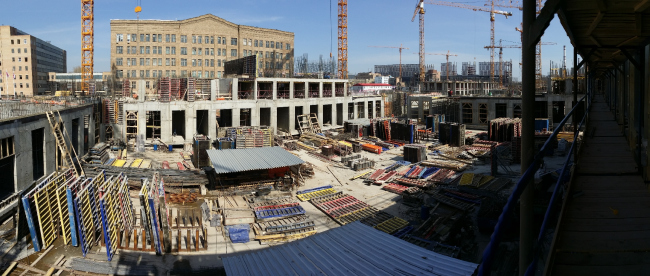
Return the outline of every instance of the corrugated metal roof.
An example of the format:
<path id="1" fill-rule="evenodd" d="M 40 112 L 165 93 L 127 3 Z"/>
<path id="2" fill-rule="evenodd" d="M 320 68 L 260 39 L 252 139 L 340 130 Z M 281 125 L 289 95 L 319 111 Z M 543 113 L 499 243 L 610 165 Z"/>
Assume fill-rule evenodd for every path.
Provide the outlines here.
<path id="1" fill-rule="evenodd" d="M 213 150 L 206 150 L 214 169 L 217 174 L 269 169 L 298 165 L 304 163 L 304 161 L 280 147 L 265 147 L 261 148 L 237 149 Z"/>
<path id="2" fill-rule="evenodd" d="M 419 275 L 472 275 L 478 264 L 467 262 L 439 254 L 425 249 L 365 225 L 359 222 L 356 222 L 321 233 L 293 242 L 250 253 L 222 258 L 226 273 L 228 276 L 242 275 Z"/>

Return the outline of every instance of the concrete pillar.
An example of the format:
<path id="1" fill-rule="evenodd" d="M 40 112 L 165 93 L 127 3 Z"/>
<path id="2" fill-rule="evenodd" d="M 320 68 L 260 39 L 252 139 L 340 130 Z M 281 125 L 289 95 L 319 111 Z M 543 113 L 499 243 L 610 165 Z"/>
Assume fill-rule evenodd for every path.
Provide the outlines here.
<path id="1" fill-rule="evenodd" d="M 140 102 L 144 102 L 146 97 L 146 82 L 143 80 L 137 80 L 136 83 L 136 87 L 138 95 L 138 101 Z"/>
<path id="2" fill-rule="evenodd" d="M 363 111 L 364 117 L 362 118 L 369 118 L 368 109 L 368 103 L 365 99 L 363 102 Z"/>
<path id="3" fill-rule="evenodd" d="M 309 92 L 310 92 L 309 89 L 309 82 L 307 81 L 305 81 L 304 84 L 305 97 L 303 98 L 311 98 Z"/>
<path id="4" fill-rule="evenodd" d="M 336 95 L 335 84 L 333 81 L 331 84 L 331 95 L 332 93 L 331 97 L 335 97 Z M 334 113 L 336 113 L 335 111 Z"/>
<path id="5" fill-rule="evenodd" d="M 277 85 L 278 85 L 277 81 L 274 80 L 272 83 L 272 99 L 275 100 L 278 98 L 277 95 Z M 271 117 L 274 118 L 276 117 Z"/>
<path id="6" fill-rule="evenodd" d="M 339 125 L 337 124 L 338 120 L 338 113 L 336 107 L 337 109 L 337 104 L 335 101 L 332 105 L 331 114 L 332 122 L 331 120 L 331 125 L 334 126 Z M 334 90 L 333 93 L 334 95 Z"/>
<path id="7" fill-rule="evenodd" d="M 211 80 L 210 83 L 211 88 L 210 101 L 216 101 L 217 99 L 217 88 L 218 90 L 217 80 Z M 216 137 L 215 135 L 214 137 Z"/>
<path id="8" fill-rule="evenodd" d="M 371 110 L 368 115 L 373 115 L 372 116 L 372 118 L 376 118 L 376 114 L 375 103 L 374 101 L 370 101 L 369 103 L 368 101 L 368 105 Z M 369 117 L 371 116 L 367 116 Z"/>
<path id="9" fill-rule="evenodd" d="M 289 108 L 289 129 L 286 131 L 293 132 L 296 126 L 296 118 L 295 109 L 295 105 L 290 105 Z M 292 92 L 292 87 L 291 90 Z"/>
<path id="10" fill-rule="evenodd" d="M 385 105 L 383 99 L 382 99 L 380 103 L 381 109 L 381 116 L 384 117 L 386 113 L 385 112 Z M 432 107 L 432 105 L 429 106 Z M 429 113 L 432 114 L 432 112 Z"/>
<path id="11" fill-rule="evenodd" d="M 194 105 L 192 106 L 186 105 L 187 107 L 185 110 L 185 116 L 186 120 L 185 129 L 186 129 L 184 138 L 186 142 L 191 142 L 193 137 L 197 132 L 196 127 L 197 117 L 197 113 L 196 106 Z"/>
<path id="12" fill-rule="evenodd" d="M 258 100 L 258 81 L 256 78 L 253 82 L 253 88 L 252 92 L 253 96 L 253 100 Z"/>
<path id="13" fill-rule="evenodd" d="M 277 112 L 277 106 L 274 106 L 270 107 L 270 115 L 271 119 L 270 121 L 270 125 L 273 129 L 273 133 L 276 134 L 277 134 L 277 127 L 278 129 L 277 122 L 278 115 Z"/>
<path id="14" fill-rule="evenodd" d="M 237 101 L 238 99 L 238 80 L 239 79 L 236 78 L 232 79 L 231 87 L 232 95 L 232 99 L 233 101 Z"/>
<path id="15" fill-rule="evenodd" d="M 419 120 L 422 120 L 424 117 L 424 103 L 422 97 L 419 97 L 418 100 L 418 115 L 417 119 Z"/>
<path id="16" fill-rule="evenodd" d="M 290 96 L 289 94 L 289 99 L 294 99 L 294 81 L 290 81 L 289 84 L 289 90 Z M 294 111 L 295 113 L 295 110 Z"/>
<path id="17" fill-rule="evenodd" d="M 258 106 L 254 106 L 256 107 L 251 108 L 250 116 L 251 116 L 250 120 L 251 122 L 251 126 L 260 126 L 260 107 Z M 272 119 L 271 121 L 273 121 Z"/>
<path id="18" fill-rule="evenodd" d="M 353 119 L 355 119 L 359 118 L 359 114 L 357 104 L 357 102 L 353 102 L 353 115 L 354 113 Z"/>
<path id="19" fill-rule="evenodd" d="M 323 106 L 320 102 L 318 105 L 317 112 L 318 120 L 321 126 L 322 126 L 324 122 L 323 121 Z M 321 86 L 322 88 L 322 84 L 321 82 Z"/>
<path id="20" fill-rule="evenodd" d="M 240 125 L 240 108 L 232 108 L 232 126 L 235 127 L 239 127 Z"/>
<path id="21" fill-rule="evenodd" d="M 209 122 L 208 129 L 208 135 L 210 139 L 216 139 L 217 135 L 217 130 L 216 126 L 217 122 L 216 117 L 216 109 L 212 106 L 211 106 L 208 112 L 208 124 Z"/>
<path id="22" fill-rule="evenodd" d="M 343 119 L 342 121 L 345 122 L 347 119 L 348 121 L 348 106 L 349 102 L 345 101 L 344 100 L 342 105 L 343 107 L 342 113 Z"/>

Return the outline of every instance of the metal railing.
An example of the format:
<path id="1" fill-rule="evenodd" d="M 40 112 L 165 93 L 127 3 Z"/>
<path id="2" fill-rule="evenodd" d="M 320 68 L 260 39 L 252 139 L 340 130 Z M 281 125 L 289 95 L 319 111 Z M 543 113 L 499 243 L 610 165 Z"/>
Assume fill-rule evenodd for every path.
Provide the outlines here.
<path id="1" fill-rule="evenodd" d="M 551 248 L 543 248 L 544 242 L 550 235 L 546 231 L 551 219 L 556 214 L 555 201 L 562 196 L 565 191 L 566 175 L 569 172 L 568 165 L 575 163 L 575 159 L 571 164 L 571 160 L 574 156 L 573 151 L 576 144 L 580 129 L 586 121 L 591 107 L 592 96 L 590 86 L 587 92 L 561 121 L 554 131 L 534 157 L 532 164 L 526 170 L 520 179 L 516 184 L 504 207 L 495 227 L 489 243 L 483 253 L 483 257 L 478 269 L 478 275 L 490 275 L 493 262 L 500 244 L 503 235 L 509 223 L 521 195 L 526 188 L 527 184 L 531 181 L 541 164 L 548 147 L 552 144 L 551 141 L 556 138 L 560 130 L 577 109 L 581 103 L 585 103 L 584 114 L 578 127 L 574 129 L 574 139 L 554 189 L 534 246 L 534 253 L 533 260 L 528 267 L 525 275 L 535 275 L 538 259 L 545 251 Z"/>
<path id="2" fill-rule="evenodd" d="M 99 98 L 85 98 L 63 97 L 55 97 L 57 98 L 52 98 L 40 100 L 35 99 L 18 101 L 0 101 L 0 121 L 20 117 L 36 115 L 51 111 L 61 110 L 73 107 L 81 106 L 96 103 Z"/>

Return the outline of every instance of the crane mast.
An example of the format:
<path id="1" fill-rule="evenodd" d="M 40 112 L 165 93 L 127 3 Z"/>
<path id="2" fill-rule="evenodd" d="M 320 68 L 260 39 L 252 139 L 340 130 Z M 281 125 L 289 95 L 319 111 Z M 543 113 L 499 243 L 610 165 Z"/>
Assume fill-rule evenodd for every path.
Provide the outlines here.
<path id="1" fill-rule="evenodd" d="M 347 0 L 339 0 L 338 3 L 338 62 L 337 66 L 338 70 L 338 79 L 348 79 L 348 44 L 347 46 L 348 39 L 348 35 L 347 28 L 348 30 L 347 17 Z"/>
<path id="2" fill-rule="evenodd" d="M 94 64 L 94 0 L 81 0 L 81 21 L 82 25 L 81 30 L 81 49 L 82 53 L 81 62 L 81 68 L 82 90 L 85 94 L 90 93 L 91 86 L 91 82 L 93 78 Z"/>

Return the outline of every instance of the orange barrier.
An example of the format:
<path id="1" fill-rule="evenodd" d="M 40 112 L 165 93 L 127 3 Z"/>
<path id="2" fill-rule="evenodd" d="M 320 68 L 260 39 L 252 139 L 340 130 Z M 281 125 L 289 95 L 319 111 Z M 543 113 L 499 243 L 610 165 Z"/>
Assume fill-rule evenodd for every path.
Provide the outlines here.
<path id="1" fill-rule="evenodd" d="M 380 154 L 381 154 L 382 150 L 382 147 L 371 144 L 363 144 L 362 147 L 365 150 L 373 153 Z"/>

